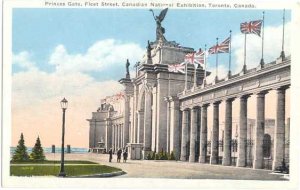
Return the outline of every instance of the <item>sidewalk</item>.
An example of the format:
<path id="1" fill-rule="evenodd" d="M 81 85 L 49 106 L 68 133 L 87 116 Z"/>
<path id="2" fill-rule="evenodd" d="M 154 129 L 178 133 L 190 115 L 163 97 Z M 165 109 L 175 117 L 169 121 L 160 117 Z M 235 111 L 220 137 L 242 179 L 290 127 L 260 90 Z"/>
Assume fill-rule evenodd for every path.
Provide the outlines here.
<path id="1" fill-rule="evenodd" d="M 272 174 L 271 175 L 272 171 L 266 170 L 256 170 L 249 168 L 242 168 L 229 166 L 213 165 L 205 164 L 193 163 L 178 161 L 166 161 L 144 160 L 128 160 L 125 164 L 121 159 L 121 163 L 117 163 L 116 155 L 113 155 L 112 163 L 108 162 L 109 155 L 105 154 L 85 153 L 87 154 L 65 154 L 65 160 L 84 160 L 96 162 L 102 164 L 119 168 L 128 173 L 117 178 L 163 178 L 186 179 L 224 179 L 247 180 L 288 180 L 282 176 L 284 175 L 276 175 Z M 60 154 L 46 154 L 47 160 L 60 160 Z"/>

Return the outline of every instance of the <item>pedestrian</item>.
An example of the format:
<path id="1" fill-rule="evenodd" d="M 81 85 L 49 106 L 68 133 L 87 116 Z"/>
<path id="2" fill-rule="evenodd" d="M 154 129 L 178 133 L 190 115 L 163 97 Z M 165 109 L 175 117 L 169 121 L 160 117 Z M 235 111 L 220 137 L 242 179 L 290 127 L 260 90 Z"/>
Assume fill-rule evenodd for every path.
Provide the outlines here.
<path id="1" fill-rule="evenodd" d="M 110 149 L 108 153 L 109 153 L 109 162 L 113 161 L 112 160 L 112 156 L 113 152 L 111 148 Z"/>
<path id="2" fill-rule="evenodd" d="M 126 150 L 125 151 L 124 149 L 123 156 L 123 161 L 125 164 L 128 156 L 128 154 Z"/>
<path id="3" fill-rule="evenodd" d="M 120 148 L 117 152 L 117 162 L 120 162 L 122 153 L 122 150 Z"/>

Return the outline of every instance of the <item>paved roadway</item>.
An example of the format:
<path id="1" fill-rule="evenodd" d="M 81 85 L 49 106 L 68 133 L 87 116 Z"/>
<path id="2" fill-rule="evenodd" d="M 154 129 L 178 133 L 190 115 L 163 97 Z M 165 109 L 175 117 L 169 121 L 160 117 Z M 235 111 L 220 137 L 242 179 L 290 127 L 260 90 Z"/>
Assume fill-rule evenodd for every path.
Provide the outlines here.
<path id="1" fill-rule="evenodd" d="M 255 170 L 248 168 L 241 168 L 229 166 L 212 165 L 206 164 L 192 163 L 177 161 L 170 161 L 138 160 L 127 160 L 127 163 L 117 163 L 116 156 L 115 154 L 111 163 L 108 162 L 108 155 L 90 153 L 84 154 L 65 154 L 65 160 L 84 160 L 93 161 L 102 164 L 115 167 L 120 168 L 128 174 L 116 177 L 121 178 L 164 178 L 187 179 L 225 179 L 248 180 L 284 180 L 282 175 L 275 174 L 271 174 L 271 171 L 267 170 Z M 60 160 L 60 154 L 46 154 L 47 160 Z"/>

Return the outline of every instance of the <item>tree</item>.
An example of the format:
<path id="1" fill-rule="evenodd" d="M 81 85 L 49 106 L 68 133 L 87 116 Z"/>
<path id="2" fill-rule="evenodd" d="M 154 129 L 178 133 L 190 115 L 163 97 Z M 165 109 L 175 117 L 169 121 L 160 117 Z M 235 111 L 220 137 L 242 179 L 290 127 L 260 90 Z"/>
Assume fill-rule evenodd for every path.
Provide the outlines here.
<path id="1" fill-rule="evenodd" d="M 18 142 L 18 146 L 17 146 L 12 158 L 13 161 L 27 161 L 29 158 L 27 151 L 27 146 L 26 148 L 25 143 L 23 133 L 21 133 L 20 140 Z"/>
<path id="2" fill-rule="evenodd" d="M 40 139 L 39 136 L 38 136 L 35 144 L 32 150 L 32 153 L 30 155 L 30 159 L 36 161 L 41 161 L 45 160 L 45 157 L 43 149 L 41 145 Z"/>

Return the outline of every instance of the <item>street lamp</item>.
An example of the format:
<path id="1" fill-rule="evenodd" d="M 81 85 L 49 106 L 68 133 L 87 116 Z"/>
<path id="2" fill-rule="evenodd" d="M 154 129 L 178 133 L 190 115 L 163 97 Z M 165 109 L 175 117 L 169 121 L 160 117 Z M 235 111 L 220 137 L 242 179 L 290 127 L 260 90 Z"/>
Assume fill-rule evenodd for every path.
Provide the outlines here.
<path id="1" fill-rule="evenodd" d="M 65 177 L 66 175 L 65 171 L 64 170 L 64 143 L 65 127 L 65 112 L 67 108 L 68 104 L 68 102 L 64 97 L 63 100 L 60 102 L 62 110 L 63 110 L 62 127 L 62 138 L 61 155 L 61 163 L 60 172 L 58 176 Z"/>

